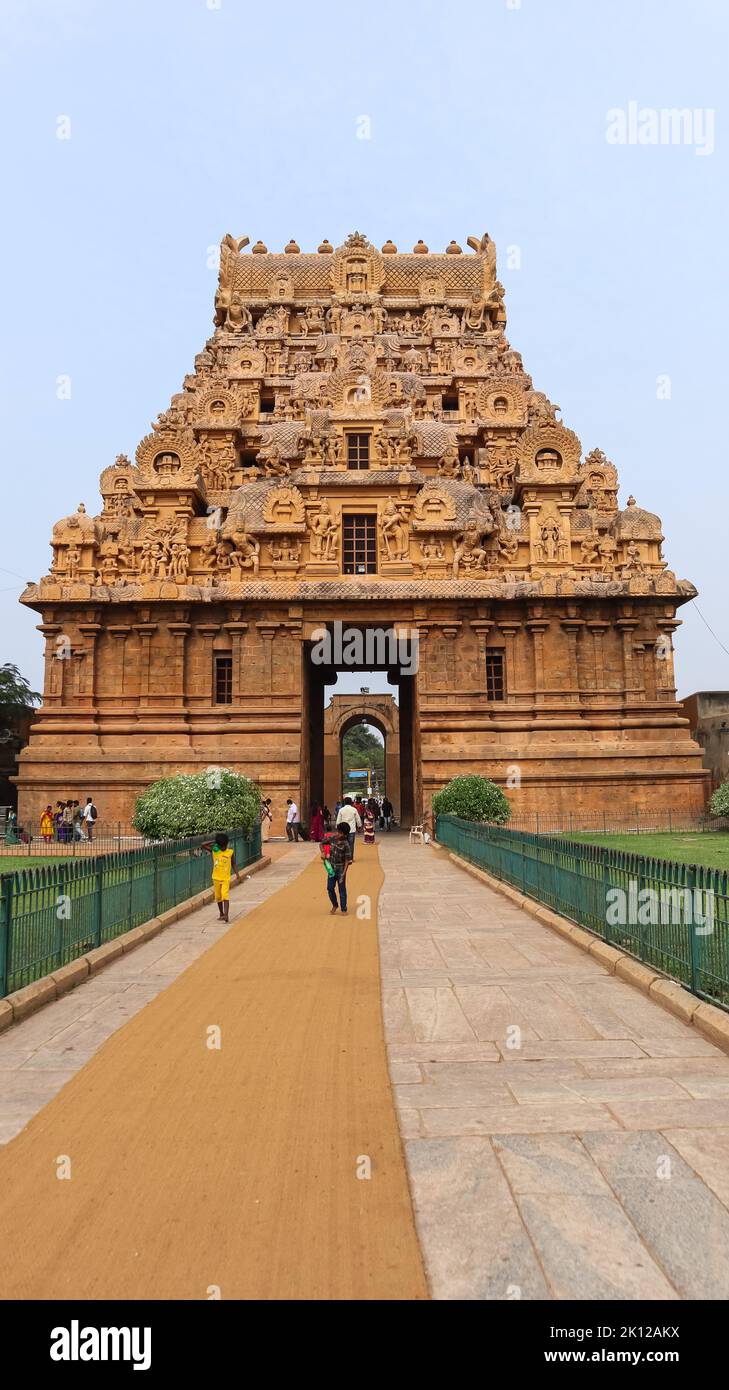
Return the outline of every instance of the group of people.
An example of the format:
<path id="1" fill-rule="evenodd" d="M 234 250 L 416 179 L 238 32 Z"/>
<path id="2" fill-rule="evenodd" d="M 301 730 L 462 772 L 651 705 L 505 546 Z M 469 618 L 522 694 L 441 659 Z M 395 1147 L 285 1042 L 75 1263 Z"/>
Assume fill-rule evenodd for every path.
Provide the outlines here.
<path id="1" fill-rule="evenodd" d="M 348 796 L 336 803 L 333 815 L 327 806 L 315 806 L 310 825 L 309 838 L 315 841 L 321 842 L 325 834 L 336 828 L 342 819 L 346 820 L 350 831 L 355 835 L 357 831 L 362 830 L 364 843 L 374 843 L 376 827 L 390 831 L 394 822 L 394 809 L 389 799 L 370 796 L 365 802 L 360 796 L 353 798 Z"/>
<path id="2" fill-rule="evenodd" d="M 47 805 L 40 819 L 40 833 L 43 840 L 47 843 L 55 841 L 66 843 L 85 840 L 93 843 L 93 835 L 99 813 L 90 795 L 82 808 L 79 799 L 58 800 L 54 811 L 52 803 Z"/>

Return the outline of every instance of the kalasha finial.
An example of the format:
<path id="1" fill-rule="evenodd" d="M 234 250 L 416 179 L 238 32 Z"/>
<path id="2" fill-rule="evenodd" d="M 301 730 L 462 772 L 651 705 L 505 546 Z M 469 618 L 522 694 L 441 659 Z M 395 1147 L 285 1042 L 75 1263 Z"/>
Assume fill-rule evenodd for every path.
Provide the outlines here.
<path id="1" fill-rule="evenodd" d="M 293 238 L 288 243 L 284 249 L 285 254 L 300 254 L 300 248 Z"/>
<path id="2" fill-rule="evenodd" d="M 319 254 L 333 254 L 333 245 L 325 238 L 319 246 L 318 251 Z"/>
<path id="3" fill-rule="evenodd" d="M 413 253 L 418 254 L 428 254 L 429 248 L 422 239 L 419 239 L 413 248 Z"/>
<path id="4" fill-rule="evenodd" d="M 268 249 L 264 243 L 259 239 L 252 248 L 252 254 L 267 254 Z"/>
<path id="5" fill-rule="evenodd" d="M 636 506 L 636 500 L 632 494 L 627 498 L 627 506 L 632 507 Z"/>
<path id="6" fill-rule="evenodd" d="M 456 241 L 452 239 L 446 248 L 446 254 L 462 254 L 462 248 Z"/>
<path id="7" fill-rule="evenodd" d="M 391 239 L 388 239 L 383 245 L 381 249 L 383 254 L 395 254 L 397 251 L 397 247 Z"/>

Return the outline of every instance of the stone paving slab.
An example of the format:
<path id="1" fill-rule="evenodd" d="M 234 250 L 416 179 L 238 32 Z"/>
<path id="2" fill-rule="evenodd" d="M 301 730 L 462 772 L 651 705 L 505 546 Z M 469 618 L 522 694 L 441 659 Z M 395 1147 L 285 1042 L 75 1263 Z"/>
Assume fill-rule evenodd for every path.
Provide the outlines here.
<path id="1" fill-rule="evenodd" d="M 416 1219 L 432 1292 L 436 1299 L 722 1299 L 729 1296 L 729 1058 L 707 1040 L 554 932 L 440 855 L 394 837 L 379 844 L 385 878 L 380 929 L 383 1000 L 392 1081 L 411 1180 Z"/>
<path id="2" fill-rule="evenodd" d="M 216 904 L 206 905 L 108 966 L 106 970 L 0 1035 L 0 1144 L 5 1144 L 23 1129 L 30 1119 L 84 1066 L 107 1040 L 222 937 L 235 922 L 280 889 L 305 867 L 314 852 L 312 846 L 302 842 L 282 852 L 268 868 L 231 889 L 230 924 L 219 924 Z"/>

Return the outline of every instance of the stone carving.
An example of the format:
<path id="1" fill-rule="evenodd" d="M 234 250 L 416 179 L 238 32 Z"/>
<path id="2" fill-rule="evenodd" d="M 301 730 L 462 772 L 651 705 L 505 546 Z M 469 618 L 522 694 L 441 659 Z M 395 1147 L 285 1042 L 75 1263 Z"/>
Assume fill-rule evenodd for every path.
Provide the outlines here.
<path id="1" fill-rule="evenodd" d="M 147 579 L 170 579 L 183 583 L 187 577 L 190 553 L 184 528 L 178 520 L 149 522 L 143 538 L 139 567 L 140 577 Z"/>
<path id="2" fill-rule="evenodd" d="M 482 532 L 478 523 L 474 520 L 469 522 L 463 531 L 456 534 L 453 562 L 453 578 L 458 579 L 461 568 L 469 572 L 478 569 L 486 569 L 488 562 L 488 554 L 482 543 Z"/>
<path id="3" fill-rule="evenodd" d="M 319 560 L 330 561 L 336 558 L 338 549 L 339 531 L 339 525 L 333 515 L 328 501 L 325 497 L 320 504 L 319 511 L 309 518 L 310 542 L 310 555 L 313 560 Z"/>
<path id="4" fill-rule="evenodd" d="M 553 517 L 549 516 L 540 526 L 536 546 L 536 559 L 542 562 L 552 563 L 564 560 L 566 556 L 566 543 L 560 523 Z"/>
<path id="5" fill-rule="evenodd" d="M 389 499 L 381 516 L 380 521 L 381 536 L 385 558 L 389 560 L 403 560 L 407 558 L 409 550 L 409 524 L 407 512 L 402 508 L 397 506 L 393 499 Z"/>
<path id="6" fill-rule="evenodd" d="M 238 527 L 233 532 L 231 537 L 234 547 L 230 557 L 232 567 L 239 572 L 241 579 L 243 570 L 251 570 L 253 575 L 257 575 L 259 570 L 260 556 L 260 544 L 256 538 L 248 534 L 244 527 Z"/>
<path id="7" fill-rule="evenodd" d="M 305 521 L 305 510 L 302 496 L 296 487 L 282 486 L 274 489 L 268 493 L 263 509 L 263 518 L 268 525 L 290 529 L 292 525 L 303 525 Z"/>
<path id="8" fill-rule="evenodd" d="M 429 529 L 436 525 L 440 526 L 447 525 L 451 530 L 456 516 L 455 503 L 453 497 L 442 489 L 432 485 L 423 488 L 417 495 L 413 507 L 413 519 L 416 530 L 420 525 L 423 529 Z"/>

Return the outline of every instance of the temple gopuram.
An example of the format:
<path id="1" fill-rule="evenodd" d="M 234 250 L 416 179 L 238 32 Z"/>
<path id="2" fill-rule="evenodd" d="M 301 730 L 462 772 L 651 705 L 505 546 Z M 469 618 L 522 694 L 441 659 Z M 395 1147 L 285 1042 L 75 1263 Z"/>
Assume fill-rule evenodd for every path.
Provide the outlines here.
<path id="1" fill-rule="evenodd" d="M 138 445 L 134 462 L 122 454 L 100 474 L 101 510 L 94 516 L 83 505 L 53 527 L 51 571 L 21 597 L 41 615 L 46 647 L 45 690 L 18 778 L 21 819 L 67 795 L 93 795 L 102 821 L 129 824 L 137 795 L 157 777 L 222 765 L 252 776 L 275 805 L 279 832 L 287 796 L 295 798 L 305 819 L 313 802 L 336 800 L 340 790 L 325 774 L 324 708 L 341 669 L 386 669 L 398 704 L 397 753 L 398 785 L 386 788 L 405 824 L 427 813 L 433 792 L 456 774 L 478 772 L 504 784 L 517 812 L 629 811 L 659 806 L 687 814 L 703 809 L 707 775 L 675 697 L 672 650 L 677 608 L 696 593 L 663 560 L 661 521 L 631 498 L 619 509 L 617 469 L 598 447 L 587 452 L 528 374 L 509 340 L 493 241 L 486 235 L 433 254 L 421 241 L 407 254 L 354 233 L 337 249 L 325 241 L 313 254 L 290 242 L 281 254 L 227 235 L 222 242 L 213 334 L 177 393 Z M 417 670 L 393 656 L 394 646 L 366 647 L 371 632 L 417 639 Z M 364 656 L 341 654 L 341 630 L 362 635 Z M 332 634 L 331 656 L 322 661 L 321 631 Z"/>

